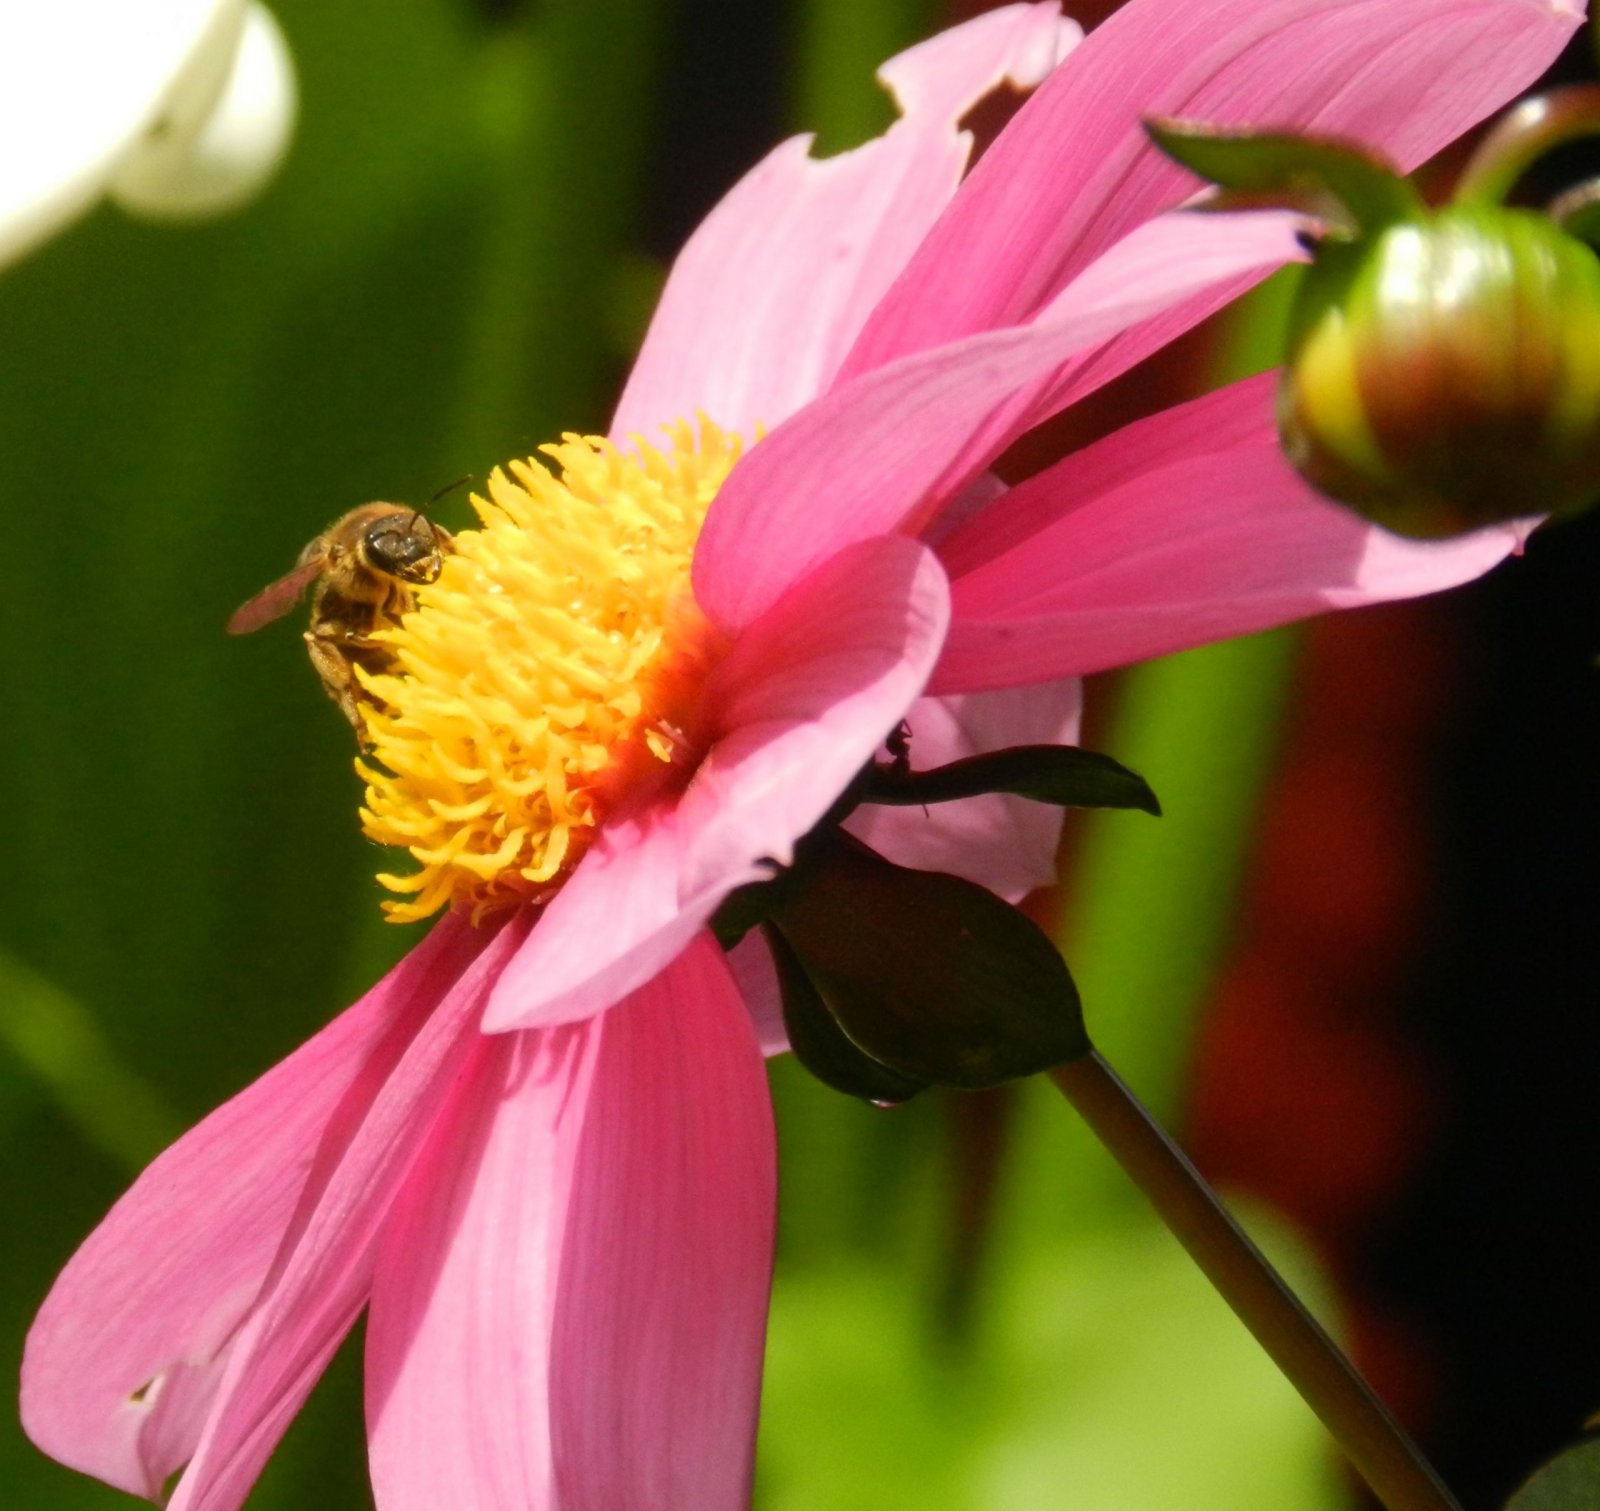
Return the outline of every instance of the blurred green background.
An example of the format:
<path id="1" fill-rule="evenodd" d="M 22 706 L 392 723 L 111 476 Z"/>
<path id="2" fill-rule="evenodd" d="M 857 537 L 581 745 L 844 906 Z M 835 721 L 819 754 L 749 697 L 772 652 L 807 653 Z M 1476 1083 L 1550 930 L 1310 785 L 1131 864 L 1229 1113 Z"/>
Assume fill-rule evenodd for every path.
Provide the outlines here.
<path id="1" fill-rule="evenodd" d="M 735 175 L 788 130 L 815 127 L 830 150 L 866 137 L 889 118 L 871 70 L 948 17 L 932 0 L 802 0 L 767 8 L 720 0 L 410 0 L 278 0 L 303 98 L 287 169 L 258 203 L 227 221 L 179 229 L 138 224 L 106 208 L 0 276 L 0 454 L 9 545 L 0 609 L 0 781 L 8 818 L 0 880 L 0 1178 L 5 1227 L 0 1326 L 7 1369 L 53 1274 L 143 1162 L 170 1137 L 279 1058 L 357 994 L 416 937 L 377 921 L 374 849 L 358 836 L 350 733 L 316 686 L 294 626 L 231 641 L 220 629 L 234 606 L 286 569 L 306 540 L 358 500 L 421 498 L 569 429 L 602 428 L 670 253 Z M 1048 1091 L 921 1102 L 890 1114 L 851 1104 L 775 1064 L 783 1156 L 783 1226 L 757 1490 L 762 1507 L 1082 1508 L 1086 1511 L 1334 1511 L 1349 1495 L 1315 1425 Z M 1151 777 L 1170 815 L 1157 826 L 1135 815 L 1075 827 L 1078 884 L 1062 930 L 1100 1038 L 1130 1079 L 1166 1113 L 1177 1110 L 1191 1027 L 1224 944 L 1252 809 L 1269 765 L 1296 643 L 1276 635 L 1169 662 L 1126 686 L 1100 741 Z M 250 1500 L 253 1508 L 367 1506 L 356 1353 L 347 1348 Z M 0 1412 L 0 1502 L 47 1511 L 129 1504 L 39 1456 Z M 1319 1284 L 1296 1240 L 1266 1219 L 1268 1238 L 1315 1290 Z"/>

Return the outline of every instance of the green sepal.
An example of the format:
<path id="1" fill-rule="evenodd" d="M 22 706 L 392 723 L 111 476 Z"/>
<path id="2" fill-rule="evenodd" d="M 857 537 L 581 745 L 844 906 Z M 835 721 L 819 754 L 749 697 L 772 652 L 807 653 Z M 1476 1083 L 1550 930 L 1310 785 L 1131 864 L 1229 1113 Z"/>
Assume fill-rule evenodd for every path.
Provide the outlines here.
<path id="1" fill-rule="evenodd" d="M 975 1090 L 1035 1073 L 1085 1054 L 1090 1049 L 1075 985 L 1055 946 L 1024 914 L 974 883 L 947 874 L 912 870 L 894 865 L 844 832 L 815 835 L 805 861 L 804 882 L 780 900 L 771 915 L 846 1037 L 872 1059 L 908 1078 Z"/>
<path id="2" fill-rule="evenodd" d="M 795 953 L 778 929 L 768 924 L 762 930 L 774 960 L 781 993 L 783 1018 L 790 1048 L 802 1065 L 815 1077 L 834 1090 L 881 1105 L 904 1102 L 928 1087 L 928 1082 L 900 1074 L 870 1057 L 844 1034 Z"/>
<path id="3" fill-rule="evenodd" d="M 1458 178 L 1453 197 L 1454 202 L 1505 205 L 1530 169 L 1551 151 L 1571 143 L 1600 135 L 1600 87 L 1592 83 L 1561 85 L 1523 99 L 1500 117 L 1480 140 Z"/>
<path id="4" fill-rule="evenodd" d="M 1505 1511 L 1591 1511 L 1600 1504 L 1600 1437 L 1591 1436 L 1566 1449 L 1542 1465 L 1506 1502 Z"/>
<path id="5" fill-rule="evenodd" d="M 1010 794 L 1064 807 L 1137 809 L 1160 817 L 1160 802 L 1145 780 L 1105 754 L 1075 747 L 1032 744 L 976 755 L 923 771 L 907 771 L 890 764 L 874 766 L 867 779 L 862 798 L 864 802 L 893 806 L 924 806 L 993 793 Z"/>
<path id="6" fill-rule="evenodd" d="M 1566 190 L 1549 203 L 1546 211 L 1558 227 L 1569 235 L 1593 246 L 1600 247 L 1600 178 L 1590 178 Z"/>
<path id="7" fill-rule="evenodd" d="M 1282 202 L 1293 208 L 1319 210 L 1319 202 L 1330 196 L 1347 213 L 1357 230 L 1369 236 L 1391 224 L 1425 213 L 1418 193 L 1387 164 L 1356 147 L 1332 140 L 1218 127 L 1172 119 L 1151 119 L 1144 122 L 1146 131 L 1159 150 L 1204 179 L 1225 189 Z"/>

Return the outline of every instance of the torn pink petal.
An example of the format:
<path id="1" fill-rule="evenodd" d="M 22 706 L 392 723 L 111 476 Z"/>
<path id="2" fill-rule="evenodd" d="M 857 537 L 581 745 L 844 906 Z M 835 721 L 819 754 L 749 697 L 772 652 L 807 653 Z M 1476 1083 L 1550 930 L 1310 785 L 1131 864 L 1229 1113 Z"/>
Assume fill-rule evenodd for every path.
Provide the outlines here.
<path id="1" fill-rule="evenodd" d="M 742 629 L 804 573 L 848 544 L 899 529 L 916 530 L 973 481 L 1017 432 L 1042 417 L 1033 406 L 1034 391 L 1067 359 L 1211 284 L 1305 257 L 1293 235 L 1301 220 L 1288 214 L 1265 212 L 1240 215 L 1177 216 L 1142 227 L 1073 285 L 1032 325 L 990 332 L 904 359 L 832 391 L 773 432 L 740 461 L 711 506 L 693 562 L 695 591 L 702 608 L 725 629 Z"/>
<path id="2" fill-rule="evenodd" d="M 862 805 L 845 826 L 874 849 L 899 865 L 963 876 L 1014 902 L 1057 879 L 1056 853 L 1062 826 L 1062 809 L 1017 797 L 991 795 L 927 808 Z M 1075 744 L 1081 710 L 1081 683 L 1071 679 L 1051 684 L 977 695 L 921 699 L 905 717 L 911 733 L 910 764 L 919 771 L 976 754 L 1027 744 Z"/>
<path id="3" fill-rule="evenodd" d="M 483 1039 L 392 1220 L 379 1259 L 368 1332 L 368 1412 L 378 1511 L 496 1511 L 503 1506 L 739 1508 L 748 1502 L 774 1219 L 776 1153 L 762 1063 L 726 965 L 707 936 L 634 996 L 588 1022 Z"/>
<path id="4" fill-rule="evenodd" d="M 788 864 L 794 843 L 819 820 L 923 688 L 947 624 L 947 591 L 942 572 L 926 547 L 892 536 L 861 543 L 823 565 L 782 599 L 736 643 L 705 689 L 706 707 L 715 732 L 711 749 L 677 802 L 609 824 L 556 896 L 494 990 L 484 1027 L 490 1031 L 540 1027 L 600 1012 L 672 960 L 733 888 L 768 874 L 768 863 Z"/>
<path id="5" fill-rule="evenodd" d="M 970 110 L 1002 83 L 1028 90 L 1040 84 L 1082 39 L 1083 31 L 1076 21 L 1061 15 L 1058 0 L 1043 0 L 1039 3 L 1000 5 L 966 22 L 948 28 L 894 56 L 879 67 L 877 77 L 891 91 L 907 118 L 922 115 L 941 117 L 953 130 Z"/>
<path id="6" fill-rule="evenodd" d="M 1195 189 L 1195 181 L 1149 146 L 1139 122 L 1155 115 L 1303 130 L 1359 139 L 1410 170 L 1534 80 L 1551 64 L 1581 19 L 1580 6 L 1523 0 L 1131 0 L 1091 33 L 1029 100 L 981 160 L 862 332 L 840 375 L 847 379 L 894 360 L 980 331 L 1023 323 L 1134 226 L 1181 203 Z"/>
<path id="7" fill-rule="evenodd" d="M 676 261 L 611 426 L 613 439 L 637 433 L 652 441 L 660 425 L 700 412 L 751 439 L 758 424 L 773 427 L 826 387 L 871 310 L 953 194 L 966 167 L 972 139 L 957 124 L 972 106 L 1006 80 L 1025 86 L 1037 83 L 1082 33 L 1061 18 L 1053 2 L 991 11 L 896 56 L 878 71 L 904 113 L 883 137 L 821 162 L 809 156 L 810 137 L 795 138 L 776 149 L 726 196 L 695 232 Z"/>
<path id="8" fill-rule="evenodd" d="M 168 1511 L 235 1511 L 368 1296 L 377 1239 L 438 1109 L 478 1037 L 475 1029 L 490 983 L 526 932 L 523 920 L 515 917 L 486 942 L 423 1023 L 340 1147 L 322 1150 L 325 1179 L 313 1193 L 256 1306 L 234 1340 L 196 1450 L 169 1503 Z"/>
<path id="9" fill-rule="evenodd" d="M 459 920 L 447 917 L 381 982 L 296 1052 L 187 1133 L 149 1167 L 68 1263 L 42 1307 L 27 1341 L 22 1370 L 22 1417 L 30 1437 L 51 1456 L 132 1493 L 158 1499 L 166 1480 L 193 1454 L 241 1326 L 256 1307 L 272 1267 L 305 1199 L 422 1024 L 481 947 L 484 939 Z"/>
<path id="10" fill-rule="evenodd" d="M 1004 687 L 1081 674 L 1271 627 L 1321 611 L 1432 592 L 1476 577 L 1516 547 L 1520 530 L 1512 525 L 1445 542 L 1409 542 L 1370 525 L 1314 492 L 1283 459 L 1271 411 L 1274 374 L 1265 374 L 1130 425 L 1014 489 L 941 547 L 953 580 L 954 622 L 933 686 L 942 692 Z"/>

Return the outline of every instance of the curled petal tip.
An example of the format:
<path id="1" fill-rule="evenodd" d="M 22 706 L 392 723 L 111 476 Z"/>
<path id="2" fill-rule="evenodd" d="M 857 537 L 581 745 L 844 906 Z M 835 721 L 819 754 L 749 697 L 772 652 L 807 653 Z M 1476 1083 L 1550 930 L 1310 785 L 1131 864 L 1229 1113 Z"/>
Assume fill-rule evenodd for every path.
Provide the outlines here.
<path id="1" fill-rule="evenodd" d="M 110 184 L 111 197 L 132 213 L 155 219 L 183 219 L 220 213 L 247 201 L 272 177 L 286 155 L 297 106 L 294 71 L 286 39 L 275 18 L 261 5 L 250 5 L 231 51 L 200 60 L 173 88 L 159 120 L 160 130 L 144 134 Z"/>

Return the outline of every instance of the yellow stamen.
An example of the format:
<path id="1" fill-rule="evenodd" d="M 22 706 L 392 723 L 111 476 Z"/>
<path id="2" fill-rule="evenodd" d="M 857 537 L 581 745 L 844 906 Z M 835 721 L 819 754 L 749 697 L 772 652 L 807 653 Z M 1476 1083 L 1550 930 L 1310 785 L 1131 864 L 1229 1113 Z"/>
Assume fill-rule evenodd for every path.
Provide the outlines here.
<path id="1" fill-rule="evenodd" d="M 482 528 L 460 532 L 436 582 L 417 591 L 418 607 L 379 638 L 393 649 L 395 672 L 360 676 L 370 757 L 356 764 L 367 785 L 362 827 L 370 839 L 407 849 L 423 869 L 407 876 L 379 875 L 381 884 L 407 899 L 383 904 L 392 921 L 413 921 L 452 903 L 472 908 L 474 917 L 543 896 L 581 856 L 598 823 L 623 798 L 659 783 L 685 779 L 704 748 L 696 696 L 722 644 L 694 603 L 688 579 L 693 550 L 708 505 L 740 453 L 740 440 L 704 421 L 670 427 L 671 447 L 624 452 L 603 439 L 571 435 L 542 449 L 559 467 L 559 476 L 535 459 L 492 474 L 487 499 L 473 498 Z"/>

